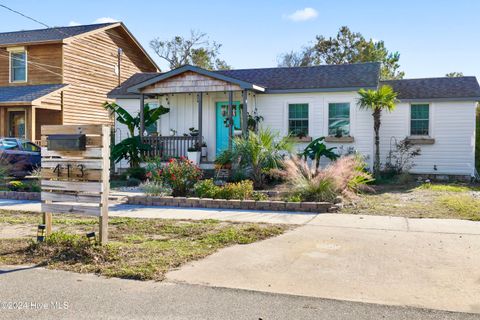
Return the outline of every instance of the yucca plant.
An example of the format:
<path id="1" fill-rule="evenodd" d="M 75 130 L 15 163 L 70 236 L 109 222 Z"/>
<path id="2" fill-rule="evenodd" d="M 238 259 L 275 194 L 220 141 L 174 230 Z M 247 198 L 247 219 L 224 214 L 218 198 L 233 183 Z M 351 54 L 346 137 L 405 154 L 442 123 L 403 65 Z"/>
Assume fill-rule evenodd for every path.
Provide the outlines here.
<path id="1" fill-rule="evenodd" d="M 288 137 L 279 138 L 279 135 L 267 129 L 262 129 L 257 133 L 250 131 L 248 137 L 237 137 L 233 139 L 231 156 L 232 162 L 238 166 L 240 170 L 244 170 L 254 183 L 255 188 L 263 188 L 265 184 L 266 173 L 272 169 L 277 169 L 281 167 L 285 153 L 289 153 L 293 151 L 293 143 L 289 141 Z"/>

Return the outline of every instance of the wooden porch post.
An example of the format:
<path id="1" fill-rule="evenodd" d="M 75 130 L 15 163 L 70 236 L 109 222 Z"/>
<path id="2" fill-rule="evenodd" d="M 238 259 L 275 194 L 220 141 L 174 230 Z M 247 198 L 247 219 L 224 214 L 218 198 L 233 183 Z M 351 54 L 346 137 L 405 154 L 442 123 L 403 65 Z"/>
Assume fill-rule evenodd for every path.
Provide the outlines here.
<path id="1" fill-rule="evenodd" d="M 229 140 L 229 144 L 228 142 L 229 150 L 233 149 L 232 148 L 233 128 L 234 127 L 233 120 L 233 91 L 229 91 L 228 98 L 228 120 L 229 128 L 228 126 Z"/>
<path id="2" fill-rule="evenodd" d="M 243 136 L 245 139 L 248 135 L 248 92 L 245 88 L 242 93 L 243 106 L 242 109 L 242 123 L 243 121 L 242 132 Z"/>
<path id="3" fill-rule="evenodd" d="M 142 140 L 145 128 L 144 113 L 144 94 L 141 94 L 140 99 L 140 110 L 139 114 L 140 116 L 140 130 L 139 135 Z"/>
<path id="4" fill-rule="evenodd" d="M 203 120 L 203 103 L 202 96 L 203 96 L 202 92 L 198 93 L 197 92 L 198 110 L 198 139 L 199 147 L 201 148 L 203 141 L 203 134 L 202 130 Z"/>

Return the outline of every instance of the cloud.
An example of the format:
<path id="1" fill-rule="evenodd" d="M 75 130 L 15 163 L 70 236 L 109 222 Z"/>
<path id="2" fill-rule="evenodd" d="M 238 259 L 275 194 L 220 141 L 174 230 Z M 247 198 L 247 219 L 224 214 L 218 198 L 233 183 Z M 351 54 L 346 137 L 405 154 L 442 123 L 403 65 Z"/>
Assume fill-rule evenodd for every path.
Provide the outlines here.
<path id="1" fill-rule="evenodd" d="M 107 23 L 118 22 L 119 20 L 109 17 L 102 17 L 97 19 L 92 23 L 98 24 L 97 23 L 99 24 L 102 23 Z"/>
<path id="2" fill-rule="evenodd" d="M 284 18 L 295 22 L 300 22 L 315 19 L 318 15 L 318 11 L 312 8 L 308 7 L 303 9 L 295 11 L 291 14 L 287 15 L 284 15 Z"/>
<path id="3" fill-rule="evenodd" d="M 74 21 L 70 21 L 68 25 L 69 26 L 77 26 L 82 25 L 78 22 Z"/>

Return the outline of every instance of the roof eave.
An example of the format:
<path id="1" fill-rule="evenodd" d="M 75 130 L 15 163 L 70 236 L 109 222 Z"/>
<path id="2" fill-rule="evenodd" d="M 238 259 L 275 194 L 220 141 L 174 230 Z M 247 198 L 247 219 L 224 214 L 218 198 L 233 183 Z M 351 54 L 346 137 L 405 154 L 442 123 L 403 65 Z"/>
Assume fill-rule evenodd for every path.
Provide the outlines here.
<path id="1" fill-rule="evenodd" d="M 266 90 L 264 87 L 258 85 L 226 76 L 201 68 L 189 65 L 186 65 L 162 74 L 153 78 L 140 83 L 131 87 L 127 89 L 127 92 L 139 94 L 141 89 L 161 81 L 175 76 L 185 72 L 190 71 L 194 72 L 210 77 L 228 82 L 236 84 L 243 89 L 248 89 L 263 92 Z"/>
<path id="2" fill-rule="evenodd" d="M 3 44 L 5 43 L 0 44 L 0 47 L 5 48 L 9 47 L 24 46 L 38 45 L 51 44 L 63 44 L 64 42 L 63 40 L 59 39 L 55 40 L 39 41 L 23 42 L 13 43 L 9 43 Z"/>
<path id="3" fill-rule="evenodd" d="M 470 101 L 475 102 L 480 101 L 480 96 L 475 96 L 477 97 L 456 97 L 426 98 L 406 98 L 398 99 L 400 103 L 404 102 L 408 103 L 415 102 L 431 102 L 452 101 Z"/>
<path id="4" fill-rule="evenodd" d="M 286 89 L 266 89 L 265 93 L 268 94 L 275 94 L 298 93 L 321 92 L 346 92 L 357 91 L 361 89 L 377 89 L 377 86 L 360 86 L 356 87 L 346 87 L 324 88 L 308 88 Z"/>

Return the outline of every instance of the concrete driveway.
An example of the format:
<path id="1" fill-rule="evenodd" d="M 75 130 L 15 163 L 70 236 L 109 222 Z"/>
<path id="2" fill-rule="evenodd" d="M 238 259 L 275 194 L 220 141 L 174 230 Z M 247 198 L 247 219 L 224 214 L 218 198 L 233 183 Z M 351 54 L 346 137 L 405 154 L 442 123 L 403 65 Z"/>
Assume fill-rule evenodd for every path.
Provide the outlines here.
<path id="1" fill-rule="evenodd" d="M 319 215 L 307 224 L 281 236 L 247 246 L 236 246 L 225 249 L 203 260 L 189 264 L 176 271 L 167 274 L 167 280 L 231 288 L 236 288 L 288 294 L 395 305 L 403 305 L 455 311 L 480 313 L 480 223 L 467 221 L 430 219 L 411 219 L 386 217 L 343 215 Z"/>

